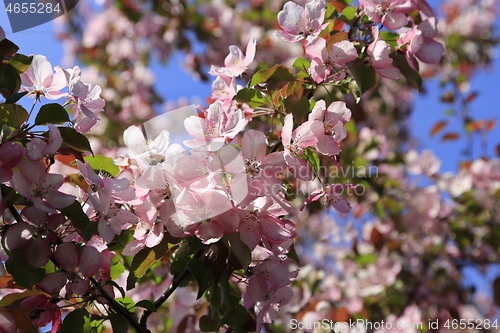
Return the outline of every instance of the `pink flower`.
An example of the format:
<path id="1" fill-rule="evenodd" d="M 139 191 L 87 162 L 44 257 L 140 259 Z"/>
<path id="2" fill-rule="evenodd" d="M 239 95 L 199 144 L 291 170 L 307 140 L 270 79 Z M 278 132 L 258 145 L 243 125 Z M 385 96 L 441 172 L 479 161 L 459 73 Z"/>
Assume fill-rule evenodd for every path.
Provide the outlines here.
<path id="1" fill-rule="evenodd" d="M 369 19 L 374 22 L 382 22 L 383 26 L 389 29 L 394 30 L 399 29 L 408 23 L 408 19 L 405 14 L 414 10 L 416 6 L 412 0 L 360 0 L 360 2 L 365 8 L 365 12 Z"/>
<path id="2" fill-rule="evenodd" d="M 300 209 L 301 211 L 310 203 L 320 199 L 324 199 L 323 204 L 327 205 L 331 204 L 338 211 L 342 213 L 346 213 L 350 212 L 352 208 L 348 202 L 341 196 L 345 189 L 349 189 L 357 187 L 359 185 L 353 185 L 349 183 L 344 184 L 331 184 L 327 185 L 320 189 L 313 191 L 310 195 L 304 202 Z"/>
<path id="3" fill-rule="evenodd" d="M 58 128 L 52 124 L 48 124 L 49 130 L 49 136 L 47 140 L 43 140 L 38 138 L 33 138 L 26 146 L 27 152 L 26 156 L 29 160 L 36 161 L 40 160 L 45 157 L 49 156 L 50 157 L 54 156 L 62 144 L 63 140 L 62 139 Z"/>
<path id="4" fill-rule="evenodd" d="M 11 183 L 16 190 L 28 200 L 32 201 L 37 208 L 48 213 L 56 213 L 56 209 L 61 209 L 67 207 L 76 199 L 74 196 L 62 193 L 58 190 L 64 182 L 64 177 L 59 174 L 54 174 L 46 173 L 45 166 L 42 162 L 22 161 L 19 164 L 19 171 L 15 171 Z"/>
<path id="5" fill-rule="evenodd" d="M 315 0 L 305 5 L 305 8 L 291 1 L 285 3 L 283 10 L 278 13 L 278 22 L 284 31 L 276 31 L 275 34 L 279 39 L 290 42 L 294 42 L 299 41 L 310 36 L 316 36 L 327 26 L 322 24 L 324 20 L 326 11 L 326 3 L 322 0 Z"/>
<path id="6" fill-rule="evenodd" d="M 103 256 L 94 246 L 85 246 L 81 253 L 73 242 L 63 243 L 58 245 L 54 253 L 54 258 L 60 266 L 61 270 L 54 273 L 47 274 L 37 286 L 46 292 L 51 294 L 59 292 L 66 285 L 66 297 L 68 298 L 75 294 L 80 296 L 85 294 L 88 290 L 89 284 L 88 278 L 93 276 L 99 272 L 103 260 Z"/>
<path id="7" fill-rule="evenodd" d="M 340 153 L 339 143 L 347 137 L 347 131 L 344 126 L 351 119 L 351 111 L 347 108 L 345 103 L 339 101 L 331 103 L 327 110 L 325 100 L 319 100 L 316 104 L 309 116 L 309 121 L 321 121 L 323 124 L 324 134 L 315 145 L 316 150 L 321 153 L 328 156 L 337 155 Z"/>
<path id="8" fill-rule="evenodd" d="M 37 296 L 32 296 L 22 301 L 21 306 L 25 309 L 31 310 L 37 315 L 34 319 L 30 315 L 30 321 L 35 325 L 41 327 L 45 327 L 52 321 L 52 328 L 51 332 L 54 333 L 59 331 L 61 326 L 61 312 L 59 308 L 56 303 L 50 298 L 45 295 L 35 295 Z"/>
<path id="9" fill-rule="evenodd" d="M 273 287 L 268 293 L 267 300 L 263 301 L 257 302 L 255 306 L 257 315 L 257 319 L 256 321 L 257 327 L 256 332 L 260 332 L 262 328 L 263 323 L 272 323 L 273 320 L 276 319 L 281 308 L 289 303 L 293 297 L 293 292 L 291 288 L 286 286 L 280 288 L 278 287 Z"/>
<path id="10" fill-rule="evenodd" d="M 22 90 L 28 91 L 28 97 L 42 96 L 51 100 L 55 100 L 68 95 L 67 94 L 59 91 L 66 86 L 64 74 L 62 71 L 58 70 L 54 73 L 51 65 L 45 56 L 41 55 L 34 55 L 31 65 L 26 72 L 21 75 L 22 84 L 26 87 L 22 87 Z"/>
<path id="11" fill-rule="evenodd" d="M 252 197 L 259 196 L 271 196 L 277 193 L 281 188 L 281 181 L 278 175 L 286 169 L 286 164 L 283 156 L 283 152 L 275 152 L 266 156 L 266 137 L 264 133 L 254 130 L 250 130 L 244 134 L 242 141 L 242 148 L 240 153 L 234 146 L 229 145 L 222 148 L 219 154 L 225 170 L 235 174 L 231 182 L 230 187 L 232 195 L 236 202 L 241 204 L 245 199 L 248 194 Z"/>
<path id="12" fill-rule="evenodd" d="M 224 108 L 229 108 L 232 103 L 234 97 L 237 93 L 237 88 L 236 79 L 233 77 L 222 76 L 218 76 L 214 81 L 212 85 L 212 98 L 217 101 L 219 101 L 223 104 Z"/>
<path id="13" fill-rule="evenodd" d="M 248 281 L 248 285 L 242 295 L 242 305 L 248 309 L 255 304 L 255 308 L 257 315 L 257 327 L 256 332 L 260 332 L 263 323 L 269 323 L 276 318 L 281 307 L 289 303 L 293 296 L 293 292 L 287 285 L 291 283 L 298 275 L 298 270 L 289 272 L 286 264 L 278 257 L 272 256 L 259 265 L 252 268 L 251 271 L 253 274 Z"/>
<path id="14" fill-rule="evenodd" d="M 0 160 L 0 183 L 8 181 L 12 178 L 13 174 L 12 170 L 22 159 L 25 153 L 25 149 L 21 144 L 8 141 L 0 145 L 0 156 L 2 157 Z"/>
<path id="15" fill-rule="evenodd" d="M 358 58 L 358 54 L 352 42 L 346 40 L 338 42 L 332 45 L 328 52 L 326 40 L 320 37 L 312 38 L 311 37 L 306 40 L 305 47 L 306 53 L 312 58 L 310 70 L 310 73 L 315 82 L 320 83 L 327 79 L 331 71 L 335 71 L 336 66 L 341 66 L 348 62 L 352 61 Z M 345 76 L 345 72 L 339 75 L 335 74 L 335 81 L 342 80 Z"/>
<path id="16" fill-rule="evenodd" d="M 116 208 L 115 201 L 110 194 L 103 189 L 99 189 L 96 191 L 89 190 L 89 198 L 98 214 L 98 231 L 103 240 L 109 243 L 113 240 L 114 236 L 121 234 L 122 229 L 123 230 L 129 229 L 133 224 L 138 222 L 139 218 L 131 212 L 126 210 Z"/>
<path id="17" fill-rule="evenodd" d="M 92 192 L 92 187 L 97 187 L 109 193 L 117 202 L 121 203 L 129 201 L 135 199 L 135 194 L 134 190 L 130 185 L 130 181 L 125 178 L 116 178 L 102 177 L 101 175 L 97 175 L 92 168 L 88 162 L 83 163 L 77 159 L 77 164 L 78 168 L 89 185 L 88 193 Z"/>
<path id="18" fill-rule="evenodd" d="M 370 62 L 377 73 L 386 78 L 393 80 L 399 79 L 400 72 L 399 68 L 392 65 L 393 61 L 389 56 L 391 51 L 391 46 L 381 39 L 379 35 L 379 31 L 377 26 L 373 26 L 372 29 L 374 40 L 368 47 L 367 52 L 370 56 Z"/>
<path id="19" fill-rule="evenodd" d="M 433 39 L 438 34 L 437 27 L 437 22 L 435 18 L 432 17 L 422 21 L 418 26 L 414 25 L 412 29 L 400 35 L 397 42 L 400 47 L 406 44 L 406 57 L 410 66 L 414 69 L 418 70 L 416 61 L 414 57 L 416 57 L 423 62 L 429 64 L 438 64 L 445 50 L 443 44 Z"/>
<path id="20" fill-rule="evenodd" d="M 263 237 L 267 238 L 271 243 L 280 244 L 296 237 L 295 226 L 292 221 L 276 218 L 279 216 L 288 214 L 289 210 L 284 209 L 270 197 L 259 197 L 247 206 L 244 211 L 240 211 L 241 218 L 239 227 L 240 237 L 252 252 Z"/>
<path id="21" fill-rule="evenodd" d="M 256 41 L 251 39 L 247 45 L 246 52 L 246 57 L 242 52 L 237 46 L 233 45 L 229 46 L 230 53 L 225 59 L 225 67 L 220 67 L 212 66 L 209 73 L 216 76 L 237 77 L 247 70 L 249 64 L 254 60 L 256 48 Z"/>
<path id="22" fill-rule="evenodd" d="M 222 191 L 210 189 L 203 192 L 194 193 L 184 189 L 176 199 L 176 205 L 177 211 L 170 218 L 167 222 L 167 230 L 175 237 L 186 237 L 194 234 L 203 241 L 204 244 L 210 244 L 218 241 L 226 234 L 230 234 L 236 232 L 239 222 L 238 217 L 234 211 L 226 193 Z"/>
<path id="23" fill-rule="evenodd" d="M 224 108 L 221 102 L 217 101 L 210 105 L 208 109 L 204 111 L 205 117 L 191 116 L 184 121 L 184 125 L 187 131 L 195 140 L 188 140 L 184 141 L 185 145 L 191 148 L 197 148 L 205 146 L 204 148 L 212 151 L 219 150 L 222 146 L 226 139 L 232 139 L 241 131 L 242 131 L 248 122 L 245 118 L 244 112 L 240 109 L 234 110 Z"/>
<path id="24" fill-rule="evenodd" d="M 86 84 L 80 81 L 81 73 L 80 67 L 76 66 L 72 69 L 67 69 L 65 70 L 59 67 L 57 68 L 64 73 L 67 85 L 70 91 L 72 101 L 74 102 L 73 106 L 74 126 L 77 131 L 81 133 L 85 133 L 96 124 L 99 119 L 98 116 L 105 106 L 105 101 L 100 97 L 101 89 L 97 84 Z"/>
<path id="25" fill-rule="evenodd" d="M 296 177 L 303 180 L 308 181 L 312 179 L 312 173 L 310 168 L 306 161 L 298 156 L 304 155 L 305 148 L 315 145 L 323 136 L 323 124 L 318 121 L 312 121 L 310 120 L 302 124 L 292 132 L 293 128 L 293 114 L 288 114 L 285 118 L 285 122 L 282 131 L 282 142 L 284 149 L 284 158 L 291 173 Z"/>

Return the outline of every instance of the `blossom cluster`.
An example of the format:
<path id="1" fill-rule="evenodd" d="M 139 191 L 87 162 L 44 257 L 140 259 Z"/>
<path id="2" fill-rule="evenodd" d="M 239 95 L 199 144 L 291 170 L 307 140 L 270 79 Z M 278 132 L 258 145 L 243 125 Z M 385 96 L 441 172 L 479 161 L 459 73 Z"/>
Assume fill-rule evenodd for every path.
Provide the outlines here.
<path id="1" fill-rule="evenodd" d="M 356 187 L 348 182 L 339 183 L 318 174 L 319 164 L 340 168 L 339 157 L 343 152 L 344 142 L 356 131 L 347 129 L 353 115 L 347 103 L 336 97 L 310 96 L 331 84 L 342 94 L 360 94 L 366 78 L 355 75 L 356 66 L 365 66 L 388 80 L 397 80 L 409 69 L 393 60 L 400 53 L 405 53 L 404 62 L 418 74 L 418 61 L 429 64 L 438 63 L 445 48 L 437 40 L 437 20 L 425 0 L 362 1 L 356 13 L 367 28 L 357 31 L 355 36 L 334 30 L 332 20 L 339 20 L 343 15 L 327 18 L 327 4 L 322 0 L 314 0 L 303 6 L 288 1 L 276 17 L 282 30 L 275 31 L 276 38 L 289 43 L 302 42 L 305 54 L 299 60 L 298 72 L 280 64 L 249 76 L 260 46 L 255 39 L 249 39 L 245 52 L 231 44 L 223 66 L 212 66 L 209 73 L 215 77 L 208 107 L 198 106 L 198 114 L 183 119 L 183 126 L 191 138 L 180 143 L 170 143 L 170 133 L 164 130 L 153 139 L 139 126 L 130 126 L 123 132 L 123 142 L 127 149 L 125 156 L 94 156 L 86 135 L 99 121 L 105 106 L 103 96 L 115 94 L 93 83 L 82 83 L 84 75 L 78 66 L 66 69 L 52 66 L 43 55 L 34 55 L 20 77 L 22 97 L 35 98 L 35 104 L 66 98 L 63 106 L 56 103 L 43 104 L 36 117 L 35 125 L 47 125 L 47 131 L 42 134 L 29 125 L 29 116 L 3 126 L 0 150 L 1 209 L 5 220 L 0 233 L 3 249 L 0 273 L 9 272 L 21 288 L 35 287 L 40 294 L 24 298 L 20 308 L 30 312 L 33 325 L 45 326 L 52 322 L 52 332 L 61 329 L 61 302 L 86 311 L 94 302 L 124 316 L 136 330 L 146 329 L 132 317 L 125 304 L 124 286 L 129 292 L 152 265 L 169 267 L 162 273 L 184 278 L 189 273 L 198 284 L 200 297 L 205 293 L 211 307 L 204 318 L 218 325 L 240 325 L 229 318 L 243 311 L 258 331 L 284 313 L 280 310 L 298 305 L 295 281 L 299 275 L 294 242 L 299 232 L 297 223 L 291 217 L 315 211 L 319 201 L 342 214 L 351 212 L 353 206 L 341 193 Z M 354 272 L 352 261 L 339 268 L 348 279 L 331 283 L 350 290 L 346 297 L 350 314 L 363 310 L 363 297 L 378 294 L 383 288 L 393 285 L 403 267 L 385 252 L 363 272 Z M 107 46 L 121 55 L 112 61 L 140 60 L 136 49 L 122 39 Z M 367 129 L 360 132 L 359 156 L 365 155 L 370 140 L 384 137 Z M 155 34 L 164 22 L 141 17 L 143 35 Z M 317 187 L 296 199 L 287 194 L 286 187 L 307 187 L 313 180 Z M 430 219 L 447 216 L 446 207 L 440 206 L 425 212 Z M 401 30 L 395 43 L 384 39 L 383 29 Z M 417 198 L 427 204 L 439 195 L 430 188 Z M 95 47 L 100 37 L 95 33 L 83 36 L 87 48 Z M 108 34 L 126 35 L 130 22 L 122 16 L 122 27 Z M 319 302 L 310 317 L 321 316 L 329 304 Z M 371 289 L 369 276 L 379 270 L 386 272 Z M 374 154 L 373 161 L 392 150 L 387 146 Z M 261 115 L 270 116 L 271 126 L 259 124 Z M 341 299 L 339 290 L 327 289 L 333 300 Z M 126 282 L 119 283 L 125 263 L 129 274 Z M 420 23 L 408 14 L 416 9 L 420 11 Z M 20 324 L 6 315 L 6 322 L 13 327 Z M 247 88 L 240 86 L 246 74 L 250 79 Z M 111 262 L 123 268 L 116 276 Z M 33 273 L 34 278 L 27 281 L 20 276 Z M 71 303 L 75 298 L 84 304 L 81 308 Z M 139 85 L 130 89 L 137 91 L 147 94 Z M 407 209 L 414 209 L 424 216 L 416 204 Z M 114 299 L 123 292 L 121 304 Z M 356 21 L 351 21 L 352 29 L 358 30 Z M 171 280 L 176 287 L 184 281 Z M 182 263 L 185 271 L 175 272 Z M 229 280 L 235 290 L 225 286 Z M 164 38 L 176 33 L 166 31 Z M 237 305 L 230 298 L 236 294 Z M 67 109 L 73 111 L 71 121 Z"/>

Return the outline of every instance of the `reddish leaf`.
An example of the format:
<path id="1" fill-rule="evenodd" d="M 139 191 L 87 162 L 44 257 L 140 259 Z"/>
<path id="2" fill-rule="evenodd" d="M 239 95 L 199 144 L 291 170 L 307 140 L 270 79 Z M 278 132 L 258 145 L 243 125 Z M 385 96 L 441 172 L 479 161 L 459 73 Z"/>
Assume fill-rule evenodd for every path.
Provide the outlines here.
<path id="1" fill-rule="evenodd" d="M 469 103 L 475 99 L 478 95 L 478 93 L 477 92 L 473 92 L 469 94 L 465 99 L 465 103 Z"/>
<path id="2" fill-rule="evenodd" d="M 26 289 L 22 287 L 21 287 L 15 283 L 15 282 L 12 276 L 7 272 L 5 277 L 0 277 L 0 289 L 6 288 L 11 289 Z"/>
<path id="3" fill-rule="evenodd" d="M 455 132 L 449 132 L 445 134 L 444 134 L 442 138 L 441 139 L 442 142 L 447 141 L 452 141 L 458 139 L 460 137 L 459 133 Z"/>
<path id="4" fill-rule="evenodd" d="M 496 125 L 497 120 L 498 119 L 494 118 L 492 119 L 487 123 L 486 130 L 489 132 L 493 130 Z"/>
<path id="5" fill-rule="evenodd" d="M 372 232 L 371 230 L 370 240 L 374 245 L 377 250 L 379 250 L 383 247 L 384 241 L 384 236 L 379 232 L 377 228 L 373 227 Z"/>
<path id="6" fill-rule="evenodd" d="M 455 101 L 455 99 L 453 93 L 450 91 L 448 91 L 442 95 L 440 99 L 442 102 L 449 103 L 454 103 Z"/>
<path id="7" fill-rule="evenodd" d="M 336 1 L 330 1 L 330 3 L 337 11 L 338 12 L 340 13 L 345 9 L 346 5 Z"/>
<path id="8" fill-rule="evenodd" d="M 433 137 L 444 129 L 448 124 L 449 123 L 445 120 L 441 121 L 440 121 L 436 123 L 435 123 L 430 132 L 430 135 Z"/>
<path id="9" fill-rule="evenodd" d="M 469 128 L 466 128 L 470 131 L 480 131 L 481 129 L 484 125 L 484 121 L 482 120 L 480 121 L 472 121 L 468 122 L 466 126 Z"/>

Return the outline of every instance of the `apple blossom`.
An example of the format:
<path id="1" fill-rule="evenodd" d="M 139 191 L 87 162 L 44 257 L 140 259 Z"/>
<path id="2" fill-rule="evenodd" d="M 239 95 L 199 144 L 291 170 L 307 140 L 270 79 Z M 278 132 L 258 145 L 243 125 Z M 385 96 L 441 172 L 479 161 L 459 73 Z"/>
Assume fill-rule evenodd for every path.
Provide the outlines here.
<path id="1" fill-rule="evenodd" d="M 19 164 L 19 171 L 15 171 L 11 183 L 16 190 L 28 200 L 32 201 L 37 208 L 48 213 L 56 213 L 56 209 L 64 208 L 70 205 L 76 198 L 73 196 L 60 192 L 59 189 L 63 183 L 63 176 L 59 174 L 46 173 L 44 164 L 42 162 L 22 161 Z"/>
<path id="2" fill-rule="evenodd" d="M 253 62 L 255 56 L 256 46 L 256 41 L 251 39 L 248 43 L 246 50 L 246 57 L 242 52 L 237 46 L 233 45 L 229 46 L 230 53 L 225 59 L 224 63 L 226 67 L 220 67 L 212 66 L 209 72 L 210 74 L 218 76 L 235 77 L 240 75 L 247 70 L 249 64 Z"/>
<path id="3" fill-rule="evenodd" d="M 200 148 L 214 151 L 219 150 L 227 139 L 231 139 L 245 127 L 248 121 L 241 109 L 236 110 L 224 108 L 221 102 L 217 101 L 210 105 L 208 109 L 203 111 L 205 118 L 194 116 L 190 116 L 183 122 L 187 132 L 195 139 L 183 141 L 185 145 L 191 148 Z"/>
<path id="4" fill-rule="evenodd" d="M 345 102 L 332 102 L 326 109 L 326 102 L 320 99 L 316 104 L 309 116 L 309 121 L 319 121 L 323 123 L 324 130 L 324 134 L 315 145 L 316 150 L 321 153 L 328 156 L 337 155 L 340 153 L 339 143 L 347 137 L 347 131 L 344 126 L 351 119 L 351 111 L 346 106 Z"/>
<path id="5" fill-rule="evenodd" d="M 25 154 L 26 150 L 21 144 L 10 141 L 7 141 L 0 146 L 0 155 L 2 158 L 0 161 L 0 183 L 6 182 L 12 178 L 13 174 L 13 169 L 21 160 Z"/>
<path id="6" fill-rule="evenodd" d="M 382 22 L 383 26 L 389 29 L 394 30 L 399 29 L 408 23 L 408 17 L 404 14 L 413 11 L 416 7 L 414 0 L 360 0 L 360 2 L 365 8 L 365 12 L 369 19 L 374 22 Z"/>
<path id="7" fill-rule="evenodd" d="M 398 79 L 400 74 L 400 69 L 392 65 L 393 61 L 389 56 L 391 51 L 391 46 L 380 38 L 379 33 L 378 27 L 374 26 L 372 29 L 372 32 L 374 40 L 368 47 L 367 52 L 370 56 L 370 62 L 377 73 L 386 78 L 394 80 Z"/>
<path id="8" fill-rule="evenodd" d="M 97 84 L 86 84 L 80 81 L 81 73 L 80 67 L 76 66 L 72 69 L 63 69 L 59 67 L 57 69 L 64 74 L 66 80 L 66 84 L 70 92 L 70 97 L 73 103 L 73 109 L 74 125 L 76 130 L 81 133 L 85 133 L 96 124 L 99 118 L 98 116 L 105 106 L 105 101 L 100 97 L 101 89 Z"/>
<path id="9" fill-rule="evenodd" d="M 28 97 L 35 97 L 39 99 L 41 95 L 50 100 L 55 100 L 67 96 L 67 93 L 61 92 L 59 91 L 65 87 L 65 80 L 64 73 L 60 70 L 56 68 L 56 72 L 54 73 L 51 65 L 45 56 L 41 55 L 34 55 L 31 65 L 26 72 L 21 75 L 22 83 L 24 85 L 23 90 L 28 92 Z"/>
<path id="10" fill-rule="evenodd" d="M 47 140 L 43 140 L 36 137 L 26 144 L 26 149 L 27 151 L 26 156 L 29 160 L 36 161 L 40 160 L 45 157 L 53 157 L 61 146 L 63 142 L 58 128 L 52 124 L 48 124 L 49 130 L 49 135 Z"/>
<path id="11" fill-rule="evenodd" d="M 416 57 L 421 61 L 428 64 L 437 64 L 441 59 L 441 57 L 445 50 L 443 44 L 433 39 L 437 36 L 437 20 L 432 17 L 422 21 L 418 26 L 413 25 L 413 29 L 401 34 L 397 41 L 399 47 L 406 46 L 406 57 L 410 66 L 417 71 L 417 63 L 414 57 Z"/>
<path id="12" fill-rule="evenodd" d="M 280 39 L 290 42 L 294 42 L 299 41 L 310 36 L 317 36 L 327 25 L 322 25 L 326 11 L 326 3 L 322 0 L 313 0 L 303 7 L 291 1 L 286 2 L 283 8 L 283 10 L 278 13 L 278 22 L 284 31 L 277 30 L 274 34 Z"/>
<path id="13" fill-rule="evenodd" d="M 358 58 L 358 54 L 352 42 L 346 40 L 334 43 L 328 51 L 326 40 L 320 37 L 308 37 L 304 46 L 307 54 L 312 58 L 311 65 L 309 70 L 312 77 L 316 83 L 320 83 L 326 80 L 332 71 L 335 73 L 334 78 L 336 82 L 345 78 L 345 73 L 337 74 L 336 72 L 336 68 L 345 64 Z"/>
<path id="14" fill-rule="evenodd" d="M 239 211 L 240 215 L 240 222 L 239 229 L 241 240 L 248 246 L 250 250 L 254 250 L 263 237 L 267 238 L 270 242 L 279 244 L 294 238 L 296 236 L 295 229 L 295 225 L 290 220 L 278 219 L 278 216 L 287 215 L 289 211 L 282 209 L 271 197 L 259 197 L 249 204 L 244 211 Z"/>
<path id="15" fill-rule="evenodd" d="M 55 333 L 59 331 L 61 326 L 61 310 L 57 305 L 57 301 L 50 298 L 45 295 L 35 295 L 23 300 L 21 304 L 22 308 L 26 309 L 31 310 L 34 318 L 30 317 L 30 321 L 35 325 L 43 327 L 47 325 L 52 322 L 52 328 L 51 332 Z"/>
<path id="16" fill-rule="evenodd" d="M 323 126 L 321 122 L 314 120 L 310 120 L 302 124 L 293 131 L 293 114 L 289 114 L 285 117 L 285 121 L 282 132 L 282 142 L 284 149 L 284 158 L 290 172 L 297 178 L 307 181 L 311 180 L 313 175 L 309 166 L 305 160 L 299 157 L 305 153 L 305 148 L 315 145 L 323 136 Z"/>

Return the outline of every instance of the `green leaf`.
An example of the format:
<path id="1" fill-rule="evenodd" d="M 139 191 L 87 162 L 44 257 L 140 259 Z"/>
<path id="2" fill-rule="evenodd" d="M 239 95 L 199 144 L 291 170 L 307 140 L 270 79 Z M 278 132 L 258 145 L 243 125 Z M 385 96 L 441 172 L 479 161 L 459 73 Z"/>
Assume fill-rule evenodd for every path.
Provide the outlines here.
<path id="1" fill-rule="evenodd" d="M 74 310 L 65 317 L 61 327 L 60 333 L 84 333 L 85 318 L 89 317 L 88 311 L 84 308 Z"/>
<path id="2" fill-rule="evenodd" d="M 422 86 L 422 79 L 419 73 L 412 68 L 411 68 L 406 59 L 404 55 L 397 53 L 393 53 L 395 54 L 391 54 L 391 57 L 394 61 L 394 65 L 398 67 L 403 75 L 407 81 L 409 83 L 415 87 L 420 91 Z"/>
<path id="3" fill-rule="evenodd" d="M 90 239 L 94 235 L 90 225 L 90 221 L 88 216 L 83 211 L 81 204 L 75 200 L 71 205 L 65 208 L 59 209 L 71 222 L 75 228 L 81 231 L 82 237 L 86 240 Z"/>
<path id="4" fill-rule="evenodd" d="M 12 94 L 6 99 L 5 104 L 13 104 L 17 102 L 20 99 L 27 94 L 28 94 L 28 91 L 24 91 L 22 92 L 17 92 Z"/>
<path id="5" fill-rule="evenodd" d="M 151 250 L 148 255 L 140 264 L 134 271 L 134 275 L 138 278 L 142 278 L 148 269 L 157 261 L 155 257 L 155 253 Z"/>
<path id="6" fill-rule="evenodd" d="M 356 8 L 352 7 L 349 6 L 344 9 L 338 19 L 348 24 L 351 24 L 353 21 L 356 15 Z"/>
<path id="7" fill-rule="evenodd" d="M 120 262 L 115 262 L 110 268 L 110 274 L 111 280 L 115 280 L 123 273 L 125 269 L 124 265 Z"/>
<path id="8" fill-rule="evenodd" d="M 135 304 L 131 298 L 126 296 L 125 297 L 117 298 L 114 300 L 117 302 L 127 309 L 128 311 L 133 312 L 135 309 Z"/>
<path id="9" fill-rule="evenodd" d="M 141 300 L 135 304 L 135 307 L 139 307 L 144 308 L 150 311 L 154 312 L 158 311 L 157 310 L 154 305 L 154 303 L 148 300 Z"/>
<path id="10" fill-rule="evenodd" d="M 110 313 L 109 316 L 111 323 L 113 331 L 113 333 L 127 333 L 129 329 L 129 322 L 122 316 L 118 314 L 114 313 Z"/>
<path id="11" fill-rule="evenodd" d="M 375 254 L 374 253 L 370 253 L 368 254 L 359 256 L 356 260 L 357 264 L 360 265 L 367 265 L 375 262 L 377 258 Z"/>
<path id="12" fill-rule="evenodd" d="M 251 262 L 251 252 L 247 245 L 241 241 L 239 233 L 233 233 L 227 237 L 229 246 L 232 252 L 236 257 L 244 270 L 247 270 Z"/>
<path id="13" fill-rule="evenodd" d="M 19 75 L 13 67 L 9 65 L 0 66 L 0 91 L 5 98 L 6 98 L 10 95 L 19 91 L 21 84 L 21 80 Z"/>
<path id="14" fill-rule="evenodd" d="M 349 77 L 345 80 L 347 80 L 348 86 L 350 91 L 353 95 L 355 97 L 356 103 L 360 103 L 359 102 L 361 95 L 358 84 L 357 83 L 352 77 Z"/>
<path id="15" fill-rule="evenodd" d="M 381 31 L 379 34 L 380 38 L 390 45 L 392 49 L 396 48 L 397 46 L 397 40 L 399 36 L 399 35 L 391 31 Z"/>
<path id="16" fill-rule="evenodd" d="M 254 74 L 250 84 L 250 88 L 260 83 L 266 83 L 272 81 L 280 81 L 283 85 L 291 81 L 295 81 L 295 77 L 289 68 L 285 66 L 281 65 L 275 65 L 269 69 L 265 69 L 261 70 Z"/>
<path id="17" fill-rule="evenodd" d="M 290 248 L 290 250 L 287 255 L 287 256 L 295 261 L 296 261 L 297 264 L 300 265 L 300 260 L 298 254 L 296 252 L 294 245 L 294 243 L 293 242 Z"/>
<path id="18" fill-rule="evenodd" d="M 23 124 L 28 118 L 28 113 L 22 106 L 13 104 L 0 104 L 0 124 L 5 124 L 8 126 L 15 128 L 19 128 L 18 124 L 19 125 Z"/>
<path id="19" fill-rule="evenodd" d="M 4 38 L 4 39 L 0 41 L 0 55 L 2 59 L 12 57 L 19 49 L 19 47 L 15 44 L 6 38 Z"/>
<path id="20" fill-rule="evenodd" d="M 154 259 L 155 255 L 151 248 L 144 248 L 135 255 L 132 262 L 129 275 L 127 279 L 127 290 L 134 288 L 138 278 L 141 278 L 150 266 L 154 263 Z"/>
<path id="21" fill-rule="evenodd" d="M 33 58 L 33 56 L 27 56 L 17 53 L 10 59 L 9 64 L 13 67 L 17 74 L 21 75 L 22 74 L 29 68 L 32 62 Z"/>
<path id="22" fill-rule="evenodd" d="M 109 157 L 105 157 L 100 155 L 97 155 L 93 156 L 87 156 L 83 158 L 89 163 L 93 170 L 97 171 L 101 171 L 102 170 L 107 172 L 113 176 L 114 177 L 115 177 L 119 174 L 120 170 L 118 166 L 113 163 L 113 159 Z"/>
<path id="23" fill-rule="evenodd" d="M 235 100 L 241 103 L 247 103 L 250 107 L 254 108 L 258 106 L 265 105 L 267 104 L 262 95 L 259 91 L 258 91 L 254 89 L 244 88 L 239 91 L 235 97 Z"/>
<path id="24" fill-rule="evenodd" d="M 61 124 L 70 121 L 69 116 L 65 109 L 60 105 L 56 103 L 50 103 L 42 106 L 39 111 L 36 117 L 35 122 L 36 125 L 44 125 L 49 123 L 54 124 Z"/>
<path id="25" fill-rule="evenodd" d="M 302 58 L 297 58 L 293 64 L 292 66 L 300 70 L 301 71 L 305 71 L 307 74 L 307 69 L 311 68 L 310 67 L 310 63 L 306 60 Z"/>
<path id="26" fill-rule="evenodd" d="M 349 67 L 351 73 L 359 88 L 360 95 L 362 95 L 371 89 L 376 86 L 377 80 L 377 75 L 374 69 L 369 65 L 362 64 L 364 61 L 359 58 L 351 62 L 347 63 L 347 67 Z"/>
<path id="27" fill-rule="evenodd" d="M 202 332 L 215 332 L 219 329 L 219 325 L 217 321 L 214 320 L 207 315 L 202 315 L 204 316 L 200 317 L 199 323 L 199 327 Z"/>
<path id="28" fill-rule="evenodd" d="M 314 173 L 315 178 L 316 178 L 319 172 L 320 164 L 319 158 L 317 154 L 310 148 L 306 148 L 304 154 L 305 159 L 313 171 Z"/>
<path id="29" fill-rule="evenodd" d="M 72 128 L 66 127 L 58 127 L 61 134 L 63 141 L 63 145 L 61 146 L 68 148 L 73 149 L 81 153 L 89 151 L 93 154 L 90 144 L 87 138 Z M 43 135 L 48 137 L 48 132 Z"/>
<path id="30" fill-rule="evenodd" d="M 285 107 L 288 112 L 293 114 L 293 116 L 296 122 L 301 123 L 304 116 L 308 114 L 309 113 L 310 105 L 309 101 L 306 97 L 302 97 L 298 100 L 292 95 L 288 96 L 285 100 Z"/>
<path id="31" fill-rule="evenodd" d="M 25 257 L 25 249 L 20 249 L 12 250 L 10 255 L 8 259 L 5 264 L 6 269 L 12 276 L 17 284 L 20 286 L 31 290 L 34 285 L 41 282 L 45 275 L 45 268 L 36 268 L 30 265 L 27 261 Z"/>
<path id="32" fill-rule="evenodd" d="M 198 289 L 197 299 L 201 298 L 207 289 L 215 285 L 214 279 L 212 277 L 208 272 L 202 259 L 196 258 L 191 260 L 187 263 L 187 267 L 189 271 L 194 277 L 198 284 L 199 290 Z"/>

